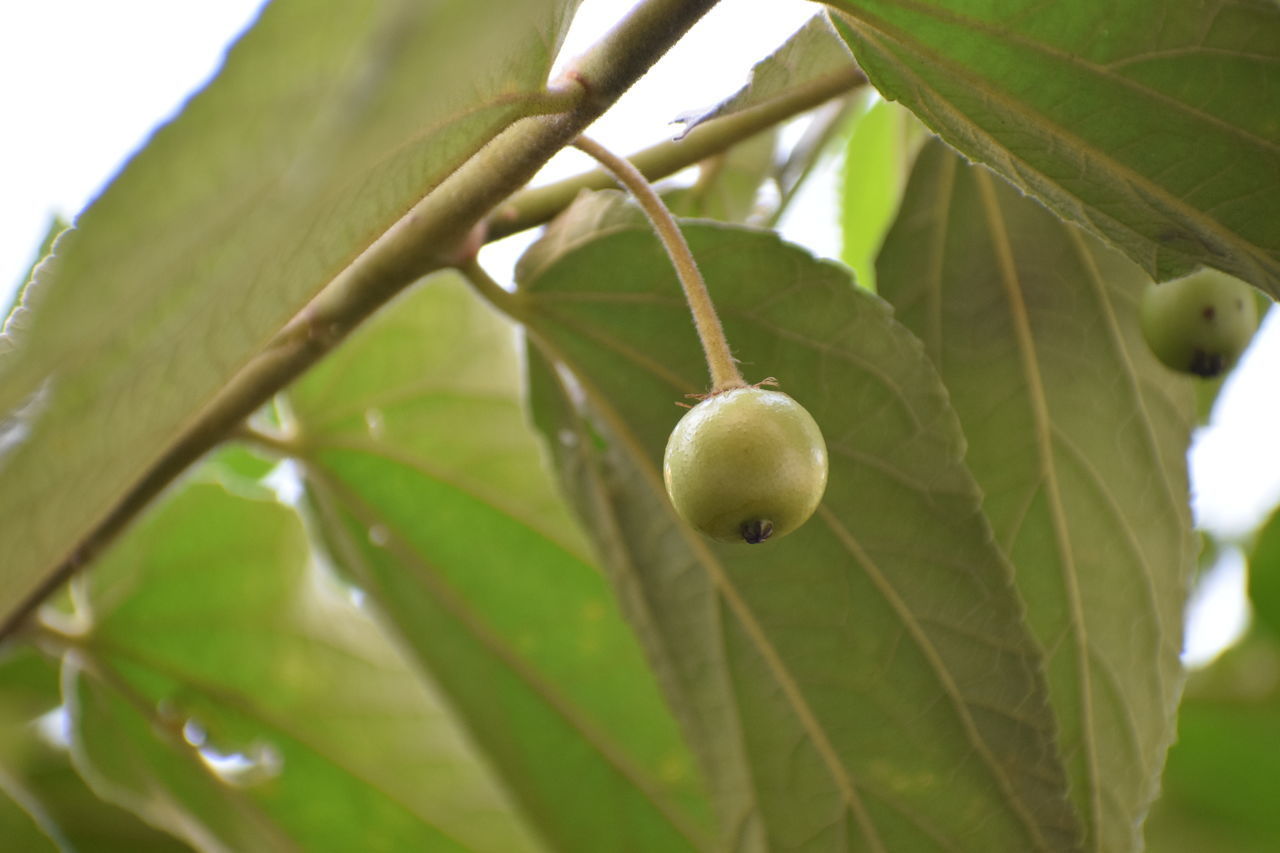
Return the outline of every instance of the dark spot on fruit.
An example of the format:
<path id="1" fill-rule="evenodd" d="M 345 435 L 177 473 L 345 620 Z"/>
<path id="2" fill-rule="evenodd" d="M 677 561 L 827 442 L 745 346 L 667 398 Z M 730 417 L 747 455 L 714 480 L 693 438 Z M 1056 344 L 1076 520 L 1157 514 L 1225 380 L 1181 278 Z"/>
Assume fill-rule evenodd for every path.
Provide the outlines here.
<path id="1" fill-rule="evenodd" d="M 1227 366 L 1227 359 L 1221 353 L 1208 353 L 1202 350 L 1196 350 L 1193 354 L 1188 370 L 1192 373 L 1203 378 L 1210 378 L 1215 377 L 1223 373 Z"/>
<path id="2" fill-rule="evenodd" d="M 1210 321 L 1214 319 L 1216 312 L 1214 307 L 1210 305 L 1202 309 L 1202 316 L 1205 320 Z"/>
<path id="3" fill-rule="evenodd" d="M 773 534 L 773 523 L 769 520 L 753 520 L 743 524 L 741 530 L 744 541 L 749 544 L 758 544 L 768 539 Z"/>

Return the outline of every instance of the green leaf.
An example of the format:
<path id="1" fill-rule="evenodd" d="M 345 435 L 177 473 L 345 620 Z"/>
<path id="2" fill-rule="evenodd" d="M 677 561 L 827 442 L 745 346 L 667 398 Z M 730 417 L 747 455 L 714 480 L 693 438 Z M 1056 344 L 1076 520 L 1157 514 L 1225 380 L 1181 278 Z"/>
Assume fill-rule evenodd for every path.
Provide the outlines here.
<path id="1" fill-rule="evenodd" d="M 923 339 L 940 372 L 968 438 L 967 461 L 985 495 L 984 506 L 998 542 L 1013 563 L 1031 627 L 1049 654 L 1048 675 L 1076 805 L 1087 823 L 1087 850 L 1139 850 L 1139 825 L 1156 792 L 1182 683 L 1181 650 L 1184 602 L 1198 547 L 1191 528 L 1185 456 L 1195 412 L 1190 382 L 1162 367 L 1148 351 L 1139 329 L 1138 310 L 1146 275 L 1121 256 L 1058 218 L 981 167 L 971 167 L 936 139 L 921 151 L 896 220 L 878 260 L 880 292 L 895 305 L 896 315 Z"/>
<path id="2" fill-rule="evenodd" d="M 960 462 L 963 443 L 945 393 L 919 346 L 877 298 L 854 287 L 845 268 L 817 260 L 767 233 L 692 222 L 684 227 L 737 355 L 751 375 L 773 375 L 820 423 L 832 455 L 830 485 L 816 517 L 786 539 L 754 548 L 714 545 L 678 522 L 662 486 L 661 455 L 684 396 L 704 388 L 706 370 L 678 284 L 664 253 L 647 227 L 620 228 L 604 234 L 552 235 L 550 245 L 570 247 L 560 255 L 536 247 L 519 270 L 518 314 L 529 324 L 531 400 L 537 422 L 554 451 L 561 477 L 598 544 L 619 595 L 711 780 L 725 848 L 733 849 L 1074 850 L 1074 831 L 1036 649 L 1023 625 L 1008 566 L 990 542 L 975 487 Z"/>
<path id="3" fill-rule="evenodd" d="M 31 795 L 15 782 L 0 767 L 0 838 L 4 839 L 9 849 L 23 851 L 27 853 L 56 853 L 61 849 L 56 841 L 57 831 Z"/>
<path id="4" fill-rule="evenodd" d="M 7 544 L 0 594 L 0 623 L 28 598 L 178 437 L 224 385 L 328 282 L 419 199 L 529 106 L 528 97 L 543 87 L 573 0 L 443 0 L 435 3 L 280 0 L 267 5 L 255 26 L 230 50 L 220 75 L 163 128 L 65 233 L 0 337 L 0 399 L 0 541 Z"/>
<path id="5" fill-rule="evenodd" d="M 180 733 L 181 721 L 167 725 L 149 715 L 146 701 L 132 702 L 100 681 L 86 677 L 74 662 L 67 670 L 64 688 L 73 723 L 73 748 L 77 768 L 91 786 L 103 798 L 134 811 L 199 849 L 226 850 L 251 849 L 286 851 L 295 849 L 286 837 L 266 816 L 255 810 L 238 789 L 215 777 Z"/>
<path id="6" fill-rule="evenodd" d="M 289 394 L 298 432 L 297 451 L 333 556 L 366 591 L 444 693 L 524 811 L 556 851 L 686 850 L 704 848 L 708 808 L 691 758 L 581 533 L 556 492 L 542 452 L 522 413 L 514 330 L 454 275 L 434 275 L 371 322 Z"/>
<path id="7" fill-rule="evenodd" d="M 223 477 L 233 483 L 252 486 L 270 474 L 277 461 L 257 449 L 241 444 L 233 444 L 223 447 L 205 463 L 205 473 Z"/>
<path id="8" fill-rule="evenodd" d="M 1256 621 L 1274 634 L 1280 640 L 1280 510 L 1277 510 L 1262 527 L 1248 556 L 1248 588 L 1250 600 Z"/>
<path id="9" fill-rule="evenodd" d="M 1274 807 L 1277 780 L 1280 776 L 1280 687 L 1275 674 L 1280 671 L 1280 646 L 1272 633 L 1257 631 L 1191 679 L 1179 716 L 1178 742 L 1170 750 L 1161 796 L 1147 825 L 1148 849 L 1162 853 L 1197 853 L 1208 850 L 1229 850 L 1233 853 L 1268 853 L 1280 848 L 1280 815 Z"/>
<path id="10" fill-rule="evenodd" d="M 916 153 L 925 136 L 922 127 L 908 111 L 893 103 L 878 101 L 851 122 L 852 128 L 845 147 L 841 191 L 842 260 L 853 270 L 858 284 L 874 292 L 876 288 L 875 257 L 892 222 Z"/>
<path id="11" fill-rule="evenodd" d="M 836 74 L 847 74 L 854 65 L 852 57 L 825 14 L 817 14 L 773 53 L 753 66 L 749 82 L 739 91 L 711 109 L 681 117 L 685 134 L 705 121 L 730 115 L 766 102 L 781 93 L 806 83 Z"/>
<path id="12" fill-rule="evenodd" d="M 1165 781 L 1165 794 L 1171 801 L 1188 803 L 1184 807 L 1212 815 L 1221 828 L 1232 828 L 1230 833 L 1268 842 L 1273 850 L 1280 841 L 1280 815 L 1274 807 L 1277 780 L 1280 776 L 1280 750 L 1276 744 L 1276 732 L 1280 730 L 1280 708 L 1274 704 L 1264 707 L 1189 703 L 1180 714 L 1176 763 L 1171 762 Z"/>
<path id="13" fill-rule="evenodd" d="M 64 840 L 60 828 L 31 787 L 29 778 L 40 753 L 48 751 L 35 732 L 34 719 L 57 706 L 58 699 L 56 670 L 31 649 L 9 644 L 0 648 L 0 837 L 9 849 L 25 851 L 57 851 Z"/>
<path id="14" fill-rule="evenodd" d="M 10 811 L 0 814 L 0 838 L 5 840 L 5 849 L 23 853 L 47 848 L 95 853 L 174 853 L 191 848 L 142 822 L 137 815 L 100 800 L 73 769 L 66 749 L 53 743 L 37 731 L 36 719 L 61 706 L 57 661 L 28 646 L 12 645 L 0 657 L 0 788 L 10 792 L 10 798 L 28 817 Z M 34 823 L 40 835 L 26 835 Z"/>
<path id="15" fill-rule="evenodd" d="M 966 156 L 990 166 L 1024 190 L 1046 201 L 1057 213 L 1105 237 L 1160 281 L 1203 265 L 1217 267 L 1280 296 L 1280 219 L 1273 214 L 1280 191 L 1280 7 L 1270 0 L 1086 0 L 1049 4 L 1026 0 L 979 4 L 964 0 L 826 0 L 842 13 L 834 17 L 864 71 L 886 98 L 900 101 Z"/>
<path id="16" fill-rule="evenodd" d="M 93 626 L 66 661 L 64 690 L 71 708 L 77 764 L 101 795 L 131 808 L 196 845 L 231 849 L 524 851 L 537 848 L 444 708 L 367 615 L 348 601 L 331 577 L 312 565 L 302 525 L 292 511 L 278 504 L 235 496 L 216 485 L 194 483 L 149 515 L 91 571 L 84 591 Z M 236 756 L 246 768 L 218 773 L 211 769 L 209 755 Z"/>

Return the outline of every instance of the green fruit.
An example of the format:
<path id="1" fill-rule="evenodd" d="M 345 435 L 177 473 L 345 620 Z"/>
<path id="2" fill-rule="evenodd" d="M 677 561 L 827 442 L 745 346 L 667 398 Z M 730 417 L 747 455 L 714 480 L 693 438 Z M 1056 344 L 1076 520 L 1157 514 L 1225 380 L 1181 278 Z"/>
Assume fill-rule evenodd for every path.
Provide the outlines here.
<path id="1" fill-rule="evenodd" d="M 1144 335 L 1151 350 L 1166 365 L 1176 370 L 1207 378 L 1217 376 L 1233 366 L 1250 341 L 1258 323 L 1256 300 L 1251 287 L 1243 282 L 1217 270 L 1203 269 L 1184 278 L 1157 285 L 1149 285 L 1143 297 L 1141 318 Z"/>
<path id="2" fill-rule="evenodd" d="M 806 409 L 784 393 L 745 386 L 710 396 L 688 411 L 677 424 L 668 441 L 664 458 L 664 479 L 673 504 L 680 516 L 696 529 L 719 541 L 757 544 L 772 536 L 781 537 L 799 527 L 813 514 L 825 490 L 828 472 L 827 449 L 820 429 Z"/>

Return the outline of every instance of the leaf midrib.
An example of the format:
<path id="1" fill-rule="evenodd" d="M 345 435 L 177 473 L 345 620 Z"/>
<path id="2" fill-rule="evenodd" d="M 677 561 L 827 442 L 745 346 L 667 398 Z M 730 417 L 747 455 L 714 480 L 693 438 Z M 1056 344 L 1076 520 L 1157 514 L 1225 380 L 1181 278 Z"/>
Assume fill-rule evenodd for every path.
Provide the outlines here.
<path id="1" fill-rule="evenodd" d="M 975 170 L 973 174 L 977 185 L 992 247 L 997 259 L 1000 283 L 1005 292 L 1021 369 L 1025 379 L 1033 423 L 1040 476 L 1043 482 L 1068 612 L 1075 630 L 1071 632 L 1076 655 L 1076 677 L 1081 696 L 1079 707 L 1085 761 L 1090 830 L 1086 839 L 1095 851 L 1101 851 L 1103 841 L 1098 747 L 1093 713 L 1092 676 L 1088 664 L 1089 646 L 1069 524 L 1058 481 L 1051 436 L 1052 421 L 1027 309 L 1022 297 L 1013 250 L 992 183 L 993 178 L 986 172 Z"/>

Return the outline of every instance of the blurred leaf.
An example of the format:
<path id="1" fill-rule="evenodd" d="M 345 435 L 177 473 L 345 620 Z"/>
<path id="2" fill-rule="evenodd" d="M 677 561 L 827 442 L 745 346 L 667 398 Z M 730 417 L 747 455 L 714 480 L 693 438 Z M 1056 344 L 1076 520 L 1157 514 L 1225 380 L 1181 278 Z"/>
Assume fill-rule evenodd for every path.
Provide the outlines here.
<path id="1" fill-rule="evenodd" d="M 29 853 L 57 852 L 62 849 L 55 840 L 58 836 L 55 828 L 27 791 L 7 776 L 3 767 L 0 767 L 0 835 L 9 849 Z"/>
<path id="2" fill-rule="evenodd" d="M 242 850 L 448 850 L 515 851 L 536 849 L 445 710 L 368 617 L 343 597 L 333 580 L 309 565 L 307 542 L 297 516 L 279 504 L 233 496 L 220 486 L 195 483 L 172 497 L 123 538 L 86 579 L 86 598 L 94 627 L 68 658 L 64 688 L 71 708 L 76 762 L 100 794 L 135 810 L 198 846 Z M 215 770 L 217 756 L 230 758 L 231 769 Z"/>
<path id="3" fill-rule="evenodd" d="M 754 65 L 748 84 L 726 100 L 710 109 L 682 116 L 677 120 L 684 123 L 683 135 L 705 121 L 733 114 L 765 102 L 784 91 L 831 74 L 846 72 L 855 65 L 848 49 L 833 28 L 825 12 L 814 16 L 772 54 Z"/>
<path id="4" fill-rule="evenodd" d="M 699 177 L 694 185 L 664 193 L 664 202 L 677 217 L 705 218 L 728 222 L 747 222 L 756 209 L 760 188 L 773 172 L 777 132 L 773 129 L 753 136 L 723 153 L 699 164 Z"/>
<path id="5" fill-rule="evenodd" d="M 696 771 L 604 579 L 592 563 L 586 542 L 554 489 L 542 452 L 522 413 L 514 329 L 451 273 L 433 276 L 372 321 L 290 393 L 309 488 L 335 559 L 362 585 L 442 689 L 514 796 L 556 851 L 686 850 L 700 848 L 709 816 Z"/>
<path id="6" fill-rule="evenodd" d="M 1170 801 L 1183 803 L 1183 808 L 1213 816 L 1222 827 L 1235 827 L 1235 833 L 1243 836 L 1254 835 L 1271 841 L 1273 851 L 1280 842 L 1280 810 L 1275 809 L 1277 782 L 1280 778 L 1280 706 L 1265 707 L 1218 705 L 1191 702 L 1183 709 L 1179 723 L 1179 739 L 1176 764 L 1171 764 L 1165 779 L 1165 792 Z"/>
<path id="7" fill-rule="evenodd" d="M 196 849 L 215 851 L 248 849 L 289 851 L 298 849 L 265 815 L 257 811 L 242 791 L 217 779 L 181 735 L 181 720 L 176 728 L 150 716 L 146 701 L 131 701 L 98 680 L 85 678 L 73 658 L 66 672 L 65 690 L 73 722 L 73 750 L 77 768 L 97 793 L 188 841 Z"/>
<path id="8" fill-rule="evenodd" d="M 44 657 L 31 647 L 15 641 L 8 641 L 0 646 L 0 711 L 5 725 L 0 727 L 0 749 L 8 749 L 18 740 L 24 740 L 25 736 L 17 734 L 17 727 L 57 707 L 60 703 L 57 669 Z"/>
<path id="9" fill-rule="evenodd" d="M 27 779 L 36 754 L 47 749 L 39 741 L 34 729 L 34 719 L 58 705 L 57 671 L 31 649 L 10 644 L 0 647 L 0 839 L 10 851 L 58 851 L 64 839 L 57 824 L 31 789 Z"/>
<path id="10" fill-rule="evenodd" d="M 1076 805 L 1088 826 L 1087 849 L 1122 851 L 1139 850 L 1138 826 L 1157 790 L 1180 690 L 1183 609 L 1198 547 L 1191 528 L 1185 456 L 1195 409 L 1189 381 L 1164 369 L 1148 351 L 1139 329 L 1138 307 L 1146 276 L 1123 257 L 1061 220 L 984 169 L 970 166 L 936 139 L 921 150 L 895 223 L 878 259 L 880 291 L 895 306 L 896 316 L 921 337 L 943 378 L 968 440 L 967 461 L 985 495 L 984 506 L 998 542 L 1013 562 L 1030 624 L 1049 654 L 1048 675 Z"/>
<path id="11" fill-rule="evenodd" d="M 72 767 L 67 750 L 54 745 L 37 731 L 37 719 L 61 705 L 57 662 L 27 646 L 9 645 L 6 654 L 0 654 L 0 789 L 20 791 L 15 799 L 48 830 L 44 840 L 19 833 L 29 830 L 32 820 L 16 814 L 0 815 L 0 835 L 5 849 L 23 853 L 47 848 L 99 853 L 175 853 L 191 848 L 142 822 L 139 816 L 98 799 Z M 53 844 L 49 836 L 58 840 L 62 847 Z"/>
<path id="12" fill-rule="evenodd" d="M 1276 510 L 1262 527 L 1248 557 L 1249 596 L 1256 621 L 1270 631 L 1280 641 L 1280 510 Z"/>
<path id="13" fill-rule="evenodd" d="M 706 368 L 670 263 L 648 228 L 634 227 L 596 236 L 552 234 L 550 245 L 572 247 L 558 255 L 536 246 L 518 272 L 517 313 L 529 324 L 531 401 L 565 484 L 595 538 L 628 613 L 710 778 L 727 849 L 1070 850 L 1075 836 L 1036 649 L 1022 625 L 1009 567 L 991 543 L 975 487 L 960 462 L 963 442 L 943 389 L 917 343 L 878 299 L 854 287 L 845 268 L 817 260 L 768 233 L 692 222 L 684 229 L 717 303 L 729 339 L 750 375 L 772 374 L 821 424 L 832 454 L 830 485 L 816 518 L 784 540 L 754 548 L 715 545 L 678 523 L 663 489 L 660 460 L 668 434 L 682 411 L 672 404 L 704 388 Z M 571 212 L 553 231 L 580 221 Z"/>
<path id="14" fill-rule="evenodd" d="M 1270 853 L 1280 848 L 1280 813 L 1275 809 L 1277 784 L 1280 775 L 1280 646 L 1271 632 L 1256 632 L 1218 659 L 1211 667 L 1193 675 L 1179 717 L 1178 742 L 1171 748 L 1163 782 L 1163 793 L 1147 824 L 1148 847 L 1157 853 L 1198 853 L 1210 850 L 1237 853 Z"/>
<path id="15" fill-rule="evenodd" d="M 231 444 L 223 446 L 204 463 L 204 473 L 215 476 L 224 475 L 234 482 L 246 484 L 257 484 L 272 471 L 276 464 L 276 460 L 269 458 L 256 448 L 243 444 Z"/>
<path id="16" fill-rule="evenodd" d="M 858 284 L 874 292 L 876 288 L 875 257 L 893 220 L 915 156 L 926 135 L 922 125 L 904 108 L 890 102 L 878 101 L 851 122 L 852 129 L 845 148 L 841 192 L 842 260 L 853 270 Z"/>
<path id="17" fill-rule="evenodd" d="M 1085 0 L 1047 4 L 1032 0 L 977 4 L 964 0 L 825 0 L 845 14 L 833 16 L 863 69 L 886 98 L 902 102 L 950 144 L 1047 202 L 1059 214 L 1104 236 L 1160 281 L 1183 274 L 1202 264 L 1217 267 L 1280 296 L 1280 218 L 1273 215 L 1280 192 L 1280 7 L 1272 0 Z"/>
<path id="18" fill-rule="evenodd" d="M 361 3 L 278 0 L 266 6 L 258 22 L 229 52 L 219 76 L 156 135 L 61 239 L 53 262 L 45 264 L 0 338 L 0 538 L 7 545 L 0 594 L 0 621 L 8 618 L 190 424 L 196 413 L 327 283 L 414 203 L 521 113 L 521 96 L 542 89 L 574 0 L 456 0 Z"/>

